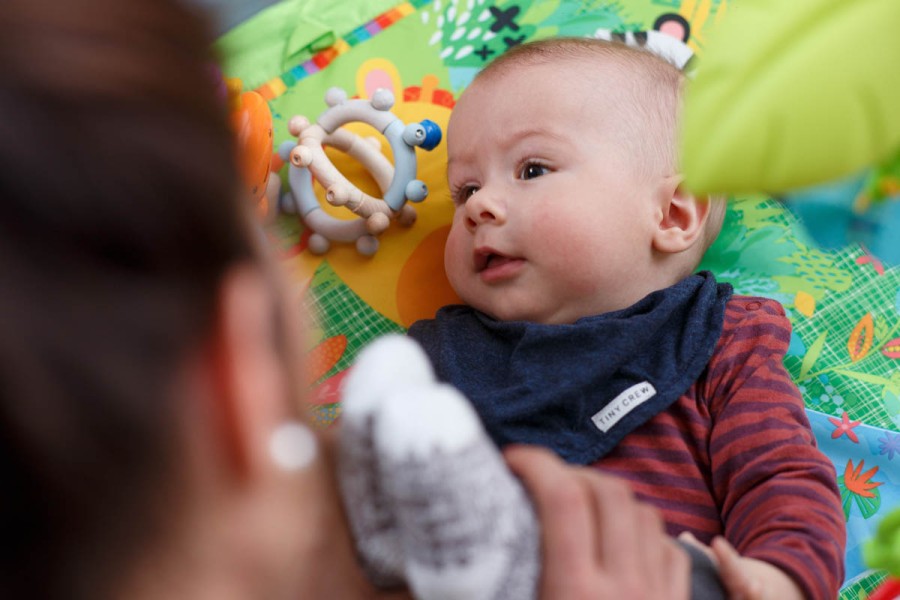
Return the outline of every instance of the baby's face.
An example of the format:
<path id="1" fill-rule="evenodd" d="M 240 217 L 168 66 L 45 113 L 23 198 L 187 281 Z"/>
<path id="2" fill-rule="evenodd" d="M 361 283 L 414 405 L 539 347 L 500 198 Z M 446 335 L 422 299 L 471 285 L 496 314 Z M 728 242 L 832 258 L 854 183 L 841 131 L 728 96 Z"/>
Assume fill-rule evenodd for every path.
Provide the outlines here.
<path id="1" fill-rule="evenodd" d="M 585 65 L 569 63 L 558 65 L 515 66 L 511 71 L 476 82 L 463 94 L 453 113 L 448 130 L 448 177 L 456 208 L 445 252 L 445 266 L 449 280 L 461 298 L 475 308 L 502 320 L 526 320 L 545 323 L 570 323 L 584 316 L 625 308 L 644 296 L 641 279 L 651 266 L 655 183 L 641 173 L 633 153 L 626 146 L 621 107 L 616 106 L 619 77 L 612 68 L 599 68 L 597 73 L 586 78 Z"/>

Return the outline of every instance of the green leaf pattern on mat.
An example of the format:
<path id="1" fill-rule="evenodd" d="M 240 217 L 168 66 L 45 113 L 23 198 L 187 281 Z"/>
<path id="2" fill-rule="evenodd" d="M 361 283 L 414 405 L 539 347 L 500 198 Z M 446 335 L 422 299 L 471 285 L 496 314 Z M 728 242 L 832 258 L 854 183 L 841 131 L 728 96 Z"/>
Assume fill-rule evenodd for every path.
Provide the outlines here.
<path id="1" fill-rule="evenodd" d="M 325 260 L 317 270 L 310 284 L 310 291 L 307 308 L 316 316 L 317 325 L 329 336 L 343 334 L 347 337 L 347 347 L 340 362 L 335 366 L 337 371 L 343 370 L 351 364 L 359 350 L 379 336 L 391 333 L 404 333 L 403 328 L 374 310 L 367 304 L 343 282 Z M 353 323 L 354 327 L 347 329 L 347 323 Z"/>
<path id="2" fill-rule="evenodd" d="M 891 400 L 900 394 L 900 362 L 881 351 L 900 333 L 900 314 L 891 301 L 900 281 L 900 269 L 887 269 L 882 276 L 859 259 L 866 257 L 860 249 L 848 249 L 834 254 L 828 270 L 844 274 L 826 286 L 821 285 L 823 278 L 809 280 L 811 270 L 822 265 L 820 260 L 798 268 L 799 279 L 807 282 L 806 292 L 816 298 L 815 312 L 810 317 L 796 311 L 792 314 L 795 342 L 785 361 L 787 368 L 799 383 L 808 407 L 827 413 L 836 414 L 846 411 L 856 420 L 887 429 L 900 430 L 900 406 Z M 798 280 L 791 280 L 783 290 L 793 291 Z M 809 344 L 807 351 L 795 350 Z"/>
<path id="3" fill-rule="evenodd" d="M 627 8 L 620 2 L 596 2 L 577 3 L 560 1 L 512 0 L 494 3 L 484 0 L 435 0 L 430 6 L 420 9 L 419 16 L 423 23 L 434 28 L 429 40 L 429 45 L 438 47 L 442 59 L 447 67 L 466 67 L 479 69 L 514 45 L 523 41 L 558 35 L 565 36 L 589 36 L 599 29 L 608 29 L 619 32 L 640 30 L 646 27 L 640 20 L 626 21 Z"/>
<path id="4" fill-rule="evenodd" d="M 435 0 L 430 6 L 419 11 L 422 22 L 426 25 L 434 27 L 434 32 L 429 39 L 429 46 L 438 46 L 441 58 L 448 67 L 467 67 L 479 69 L 492 59 L 506 51 L 510 45 L 532 38 L 536 30 L 535 25 L 526 23 L 525 17 L 532 6 L 547 4 L 530 1 L 492 3 L 485 0 Z M 494 14 L 509 15 L 507 19 L 495 18 Z M 507 24 L 495 26 L 496 22 Z"/>
<path id="5" fill-rule="evenodd" d="M 900 336 L 900 312 L 897 300 L 900 287 L 900 268 L 888 268 L 880 275 L 862 249 L 850 246 L 839 252 L 825 252 L 810 246 L 801 224 L 777 201 L 756 196 L 736 199 L 729 203 L 721 235 L 708 253 L 701 267 L 712 270 L 721 281 L 731 283 L 739 294 L 773 296 L 785 305 L 793 326 L 792 343 L 784 363 L 803 393 L 807 408 L 838 416 L 846 411 L 852 418 L 874 426 L 900 431 L 900 360 L 891 356 L 894 340 Z M 794 303 L 802 293 L 814 304 L 812 310 L 803 311 Z"/>
<path id="6" fill-rule="evenodd" d="M 846 291 L 852 283 L 852 278 L 849 273 L 835 266 L 833 255 L 813 248 L 806 248 L 778 260 L 793 265 L 795 274 L 789 276 L 777 275 L 773 277 L 780 285 L 782 291 L 788 293 L 795 294 L 800 291 L 805 291 L 811 295 L 817 300 L 821 300 L 829 290 L 840 292 Z"/>
<path id="7" fill-rule="evenodd" d="M 842 588 L 839 596 L 839 600 L 864 600 L 884 581 L 886 577 L 885 573 L 881 571 L 875 572 L 869 571 L 851 580 Z"/>
<path id="8" fill-rule="evenodd" d="M 800 370 L 799 379 L 803 380 L 807 379 L 809 372 L 814 366 L 824 346 L 828 333 L 827 331 L 822 333 L 809 349 L 803 359 Z"/>
<path id="9" fill-rule="evenodd" d="M 379 336 L 391 333 L 403 333 L 403 329 L 395 323 L 375 311 L 347 286 L 324 260 L 316 271 L 310 284 L 310 289 L 305 308 L 327 337 L 343 334 L 347 339 L 347 346 L 339 361 L 335 365 L 331 372 L 341 372 L 351 365 L 360 350 Z M 313 407 L 312 412 L 317 425 L 327 426 L 339 415 L 338 406 L 332 403 Z"/>

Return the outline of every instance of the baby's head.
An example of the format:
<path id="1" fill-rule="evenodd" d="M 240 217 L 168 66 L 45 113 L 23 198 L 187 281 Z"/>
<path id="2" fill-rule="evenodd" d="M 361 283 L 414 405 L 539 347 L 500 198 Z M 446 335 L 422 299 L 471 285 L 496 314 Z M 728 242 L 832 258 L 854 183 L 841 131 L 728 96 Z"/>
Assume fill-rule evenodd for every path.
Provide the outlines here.
<path id="1" fill-rule="evenodd" d="M 515 47 L 485 68 L 459 99 L 448 126 L 448 177 L 456 208 L 444 262 L 450 282 L 464 301 L 498 319 L 568 324 L 582 317 L 625 308 L 651 292 L 673 284 L 694 270 L 721 223 L 721 207 L 693 197 L 682 189 L 676 167 L 676 122 L 683 76 L 677 68 L 649 52 L 620 44 L 580 38 L 547 40 Z"/>

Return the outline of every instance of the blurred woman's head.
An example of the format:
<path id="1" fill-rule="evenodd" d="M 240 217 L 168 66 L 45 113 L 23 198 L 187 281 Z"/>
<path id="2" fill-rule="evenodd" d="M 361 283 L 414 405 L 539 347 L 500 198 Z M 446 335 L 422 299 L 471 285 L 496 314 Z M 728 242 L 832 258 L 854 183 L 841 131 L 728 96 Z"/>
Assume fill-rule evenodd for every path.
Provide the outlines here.
<path id="1" fill-rule="evenodd" d="M 232 145 L 223 104 L 217 93 L 209 39 L 199 18 L 172 0 L 5 0 L 0 15 L 0 310 L 0 554 L 0 594 L 4 597 L 98 597 L 119 583 L 111 577 L 172 529 L 185 480 L 186 414 L 205 415 L 185 408 L 187 391 L 197 388 L 183 376 L 190 361 L 229 359 L 207 350 L 222 320 L 222 283 L 237 264 L 259 265 L 252 231 L 238 197 Z M 198 430 L 219 425 L 198 422 Z"/>

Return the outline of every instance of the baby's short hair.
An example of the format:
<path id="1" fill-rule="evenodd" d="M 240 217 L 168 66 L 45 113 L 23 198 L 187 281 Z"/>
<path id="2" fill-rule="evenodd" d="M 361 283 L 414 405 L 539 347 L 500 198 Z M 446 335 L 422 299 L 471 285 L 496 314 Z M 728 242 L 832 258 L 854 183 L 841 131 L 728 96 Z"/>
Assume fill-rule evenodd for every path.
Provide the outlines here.
<path id="1" fill-rule="evenodd" d="M 723 195 L 712 195 L 707 198 L 710 203 L 710 208 L 705 230 L 705 235 L 702 246 L 703 253 L 714 243 L 722 229 L 727 209 L 727 197 Z"/>
<path id="2" fill-rule="evenodd" d="M 677 173 L 676 149 L 677 121 L 684 77 L 680 69 L 662 57 L 646 49 L 629 46 L 621 42 L 589 38 L 563 37 L 529 42 L 513 47 L 490 63 L 478 74 L 475 81 L 494 77 L 509 71 L 517 66 L 543 64 L 569 60 L 611 62 L 618 65 L 627 73 L 632 84 L 615 90 L 625 114 L 634 114 L 622 124 L 626 129 L 628 139 L 632 141 L 636 159 L 652 172 L 658 172 L 668 175 Z"/>

